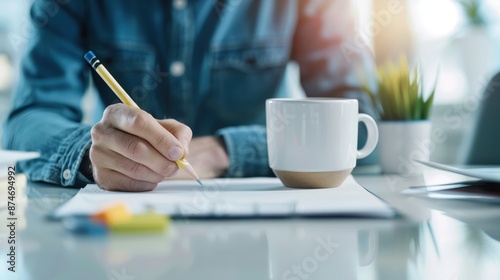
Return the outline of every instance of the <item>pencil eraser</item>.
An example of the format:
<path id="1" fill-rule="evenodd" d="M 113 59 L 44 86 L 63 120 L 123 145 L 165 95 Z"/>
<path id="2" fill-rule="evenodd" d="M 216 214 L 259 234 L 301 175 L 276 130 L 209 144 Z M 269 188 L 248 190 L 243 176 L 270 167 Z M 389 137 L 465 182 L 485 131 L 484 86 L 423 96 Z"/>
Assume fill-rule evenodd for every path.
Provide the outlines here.
<path id="1" fill-rule="evenodd" d="M 92 219 L 104 222 L 105 224 L 110 225 L 117 224 L 125 222 L 131 218 L 132 216 L 127 207 L 124 203 L 119 203 L 107 207 L 98 213 L 93 215 L 92 214 Z"/>
<path id="2" fill-rule="evenodd" d="M 144 214 L 133 215 L 132 218 L 122 223 L 110 225 L 111 232 L 118 233 L 136 233 L 157 232 L 161 232 L 165 230 L 170 223 L 170 219 L 168 216 L 152 213 L 146 213 Z"/>
<path id="3" fill-rule="evenodd" d="M 91 60 L 96 57 L 94 53 L 92 51 L 88 51 L 84 56 L 85 59 L 89 64 Z"/>

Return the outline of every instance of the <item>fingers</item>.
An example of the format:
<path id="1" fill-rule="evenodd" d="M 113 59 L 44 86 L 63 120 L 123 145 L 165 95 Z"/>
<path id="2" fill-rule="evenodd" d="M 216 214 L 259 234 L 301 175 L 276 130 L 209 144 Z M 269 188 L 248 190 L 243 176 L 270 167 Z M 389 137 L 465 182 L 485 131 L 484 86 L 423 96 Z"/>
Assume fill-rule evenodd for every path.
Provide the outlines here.
<path id="1" fill-rule="evenodd" d="M 145 191 L 154 189 L 156 185 L 167 177 L 173 176 L 179 169 L 175 161 L 184 157 L 187 153 L 188 146 L 191 140 L 192 132 L 188 127 L 174 120 L 164 120 L 160 122 L 147 113 L 138 109 L 132 108 L 122 104 L 110 105 L 105 111 L 102 120 L 91 129 L 92 143 L 90 157 L 92 163 L 95 181 L 104 189 L 130 191 Z"/>
<path id="2" fill-rule="evenodd" d="M 102 152 L 96 155 L 102 157 L 96 157 L 95 161 L 91 159 L 94 162 L 99 162 L 109 168 L 122 172 L 124 170 L 114 169 L 112 164 L 117 164 L 118 158 L 125 160 L 134 162 L 144 166 L 156 173 L 157 176 L 167 177 L 171 176 L 179 167 L 173 162 L 168 160 L 159 153 L 156 149 L 152 147 L 150 143 L 143 139 L 110 127 L 96 125 L 92 130 L 93 146 L 96 152 Z M 107 150 L 111 151 L 114 153 L 104 152 Z"/>
<path id="3" fill-rule="evenodd" d="M 103 119 L 105 125 L 116 128 L 122 131 L 144 139 L 162 155 L 169 160 L 173 161 L 181 159 L 184 155 L 184 147 L 178 139 L 161 125 L 149 114 L 139 109 L 134 108 L 121 104 L 116 104 L 107 107 L 104 113 Z"/>
<path id="4" fill-rule="evenodd" d="M 125 191 L 138 192 L 149 191 L 153 190 L 157 187 L 157 183 L 154 183 L 146 181 L 137 180 L 129 177 L 116 171 L 110 169 L 106 169 L 102 169 L 94 170 L 94 177 L 99 186 L 104 189 L 114 191 Z"/>
<path id="5" fill-rule="evenodd" d="M 159 174 L 146 166 L 138 162 L 132 160 L 126 157 L 111 150 L 104 150 L 98 147 L 92 147 L 90 153 L 91 161 L 96 162 L 100 162 L 100 168 L 108 169 L 116 171 L 120 173 L 136 180 L 145 181 L 152 183 L 157 183 L 163 181 L 165 177 L 170 177 L 176 172 L 177 168 L 176 164 L 171 164 L 171 170 L 165 175 Z"/>
<path id="6" fill-rule="evenodd" d="M 192 138 L 192 130 L 187 126 L 173 119 L 166 119 L 164 120 L 158 120 L 159 124 L 165 129 L 169 131 L 174 137 L 178 139 L 183 146 L 184 149 L 186 153 L 185 156 L 187 156 L 189 152 L 189 143 L 191 142 Z"/>

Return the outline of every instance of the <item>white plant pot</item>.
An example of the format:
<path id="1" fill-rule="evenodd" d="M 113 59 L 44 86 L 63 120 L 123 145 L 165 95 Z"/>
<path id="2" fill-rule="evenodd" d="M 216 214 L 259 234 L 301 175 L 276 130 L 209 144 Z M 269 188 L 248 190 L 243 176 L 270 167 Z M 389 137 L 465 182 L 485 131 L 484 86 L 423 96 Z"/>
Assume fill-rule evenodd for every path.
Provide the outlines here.
<path id="1" fill-rule="evenodd" d="M 378 124 L 379 128 L 379 152 L 380 164 L 384 173 L 411 174 L 417 174 L 422 172 L 423 166 L 414 160 L 428 161 L 429 159 L 431 144 L 431 122 L 428 120 L 422 120 L 420 121 L 383 121 Z"/>

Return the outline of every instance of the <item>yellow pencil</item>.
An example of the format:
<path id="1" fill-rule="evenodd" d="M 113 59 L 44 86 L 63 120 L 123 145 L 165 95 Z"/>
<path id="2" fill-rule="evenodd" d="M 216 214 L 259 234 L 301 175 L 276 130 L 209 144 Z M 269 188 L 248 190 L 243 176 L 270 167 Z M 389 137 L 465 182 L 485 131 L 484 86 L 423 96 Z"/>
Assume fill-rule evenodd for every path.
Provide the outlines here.
<path id="1" fill-rule="evenodd" d="M 86 60 L 99 75 L 118 97 L 123 103 L 129 106 L 140 109 L 139 107 L 114 78 L 104 66 L 97 58 L 93 52 L 89 50 L 84 57 Z M 203 185 L 199 177 L 186 159 L 182 158 L 181 160 L 177 160 L 176 163 L 179 167 L 179 168 L 187 171 L 189 175 L 193 177 L 202 187 Z"/>

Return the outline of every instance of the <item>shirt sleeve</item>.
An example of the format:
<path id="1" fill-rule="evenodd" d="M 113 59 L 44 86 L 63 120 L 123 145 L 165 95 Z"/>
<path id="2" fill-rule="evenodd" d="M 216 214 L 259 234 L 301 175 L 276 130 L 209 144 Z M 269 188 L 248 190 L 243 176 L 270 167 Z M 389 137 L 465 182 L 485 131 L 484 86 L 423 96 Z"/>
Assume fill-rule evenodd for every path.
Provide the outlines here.
<path id="1" fill-rule="evenodd" d="M 307 96 L 314 97 L 340 97 L 358 99 L 360 107 L 360 111 L 376 117 L 375 113 L 368 97 L 361 89 L 361 77 L 365 78 L 368 83 L 372 86 L 374 81 L 370 80 L 375 67 L 373 58 L 367 45 L 361 40 L 356 23 L 356 15 L 350 1 L 342 0 L 300 0 L 299 5 L 299 14 L 292 47 L 292 59 L 300 65 L 301 83 Z M 221 129 L 216 133 L 224 139 L 230 162 L 226 176 L 231 177 L 272 176 L 272 171 L 269 167 L 267 154 L 266 131 L 264 126 L 243 126 Z M 368 157 L 358 161 L 357 165 L 372 164 L 376 163 L 377 151 Z M 364 145 L 367 135 L 365 126 L 359 126 L 359 146 Z"/>
<path id="2" fill-rule="evenodd" d="M 82 157 L 91 144 L 90 127 L 81 124 L 82 118 L 81 100 L 88 83 L 88 71 L 82 61 L 84 52 L 82 38 L 86 37 L 83 23 L 84 1 L 57 1 L 35 0 L 30 12 L 32 27 L 25 55 L 22 62 L 19 80 L 14 93 L 12 109 L 5 125 L 3 144 L 5 148 L 28 151 L 39 151 L 41 158 L 19 163 L 19 169 L 27 174 L 30 180 L 47 182 L 67 186 L 80 186 L 89 182 L 78 170 Z"/>
<path id="3" fill-rule="evenodd" d="M 217 136 L 223 137 L 229 158 L 229 167 L 226 173 L 226 177 L 247 177 L 268 176 L 272 176 L 272 171 L 269 166 L 268 161 L 267 151 L 266 130 L 265 126 L 254 125 L 252 126 L 246 126 L 230 127 L 221 129 L 216 132 Z"/>
<path id="4" fill-rule="evenodd" d="M 301 83 L 307 96 L 314 97 L 341 97 L 358 99 L 361 111 L 370 114 L 374 113 L 368 97 L 361 89 L 361 78 L 365 78 L 371 84 L 371 78 L 375 65 L 368 45 L 362 40 L 357 25 L 357 17 L 352 4 L 353 0 L 305 0 L 300 2 L 298 22 L 295 32 L 292 51 L 292 59 L 300 65 Z"/>
<path id="5" fill-rule="evenodd" d="M 312 97 L 336 97 L 358 99 L 360 112 L 366 113 L 377 119 L 376 114 L 367 94 L 361 90 L 361 80 L 365 79 L 369 86 L 374 86 L 375 63 L 369 47 L 361 38 L 357 24 L 357 14 L 354 9 L 352 0 L 305 0 L 299 2 L 299 8 L 298 23 L 295 31 L 292 50 L 292 59 L 299 64 L 301 84 L 307 96 Z M 358 142 L 358 146 L 364 145 L 367 135 L 365 126 L 360 124 Z M 358 165 L 376 163 L 377 150 L 366 158 L 358 161 Z"/>

